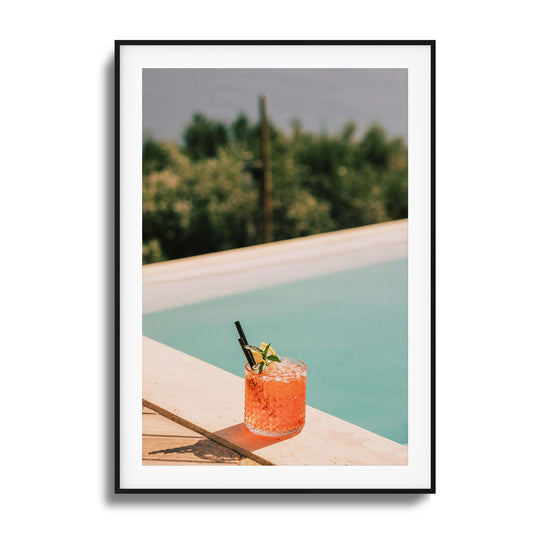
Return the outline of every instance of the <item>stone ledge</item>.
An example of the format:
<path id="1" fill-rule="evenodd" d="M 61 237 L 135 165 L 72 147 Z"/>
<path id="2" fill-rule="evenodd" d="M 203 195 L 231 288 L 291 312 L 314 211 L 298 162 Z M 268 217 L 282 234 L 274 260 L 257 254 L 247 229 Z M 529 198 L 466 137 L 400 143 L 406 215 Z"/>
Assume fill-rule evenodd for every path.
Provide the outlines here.
<path id="1" fill-rule="evenodd" d="M 309 406 L 306 409 L 306 425 L 298 435 L 282 438 L 261 437 L 252 433 L 243 424 L 244 396 L 244 379 L 151 339 L 143 336 L 143 405 L 228 448 L 263 465 L 407 465 L 408 453 L 407 447 Z"/>
<path id="2" fill-rule="evenodd" d="M 233 294 L 329 274 L 340 271 L 407 257 L 408 220 L 396 221 L 326 233 L 175 260 L 143 266 L 143 314 L 150 313 Z"/>

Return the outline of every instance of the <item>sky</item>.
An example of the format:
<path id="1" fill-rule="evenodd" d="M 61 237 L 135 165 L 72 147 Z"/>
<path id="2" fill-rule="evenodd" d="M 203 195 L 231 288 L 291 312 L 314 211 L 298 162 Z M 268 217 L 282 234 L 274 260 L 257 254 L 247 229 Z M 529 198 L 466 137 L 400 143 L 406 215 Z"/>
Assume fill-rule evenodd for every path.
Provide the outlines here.
<path id="1" fill-rule="evenodd" d="M 286 132 L 290 131 L 290 121 L 298 118 L 304 129 L 319 132 L 337 133 L 349 121 L 354 121 L 357 125 L 356 135 L 362 135 L 367 127 L 373 123 L 379 123 L 393 137 L 400 136 L 407 140 L 407 69 L 143 69 L 143 136 L 163 140 L 173 140 L 181 143 L 184 130 L 195 112 L 200 112 L 209 118 L 231 123 L 242 111 L 253 121 L 259 119 L 259 96 L 263 94 L 267 97 L 268 116 L 275 126 Z"/>

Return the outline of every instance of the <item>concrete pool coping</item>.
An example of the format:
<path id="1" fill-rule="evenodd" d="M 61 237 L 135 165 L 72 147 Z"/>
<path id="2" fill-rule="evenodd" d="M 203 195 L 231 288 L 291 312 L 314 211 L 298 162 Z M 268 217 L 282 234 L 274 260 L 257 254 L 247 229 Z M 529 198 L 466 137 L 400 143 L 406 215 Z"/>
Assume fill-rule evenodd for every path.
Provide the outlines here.
<path id="1" fill-rule="evenodd" d="M 142 300 L 143 314 L 155 312 L 229 295 L 300 280 L 373 264 L 407 257 L 408 220 L 395 221 L 248 247 L 142 266 L 143 296 Z"/>
<path id="2" fill-rule="evenodd" d="M 306 409 L 306 424 L 298 435 L 282 438 L 263 437 L 253 434 L 243 424 L 244 397 L 244 379 L 147 337 L 143 337 L 143 373 L 142 402 L 144 406 L 262 465 L 407 465 L 408 448 L 393 441 L 309 406 Z"/>

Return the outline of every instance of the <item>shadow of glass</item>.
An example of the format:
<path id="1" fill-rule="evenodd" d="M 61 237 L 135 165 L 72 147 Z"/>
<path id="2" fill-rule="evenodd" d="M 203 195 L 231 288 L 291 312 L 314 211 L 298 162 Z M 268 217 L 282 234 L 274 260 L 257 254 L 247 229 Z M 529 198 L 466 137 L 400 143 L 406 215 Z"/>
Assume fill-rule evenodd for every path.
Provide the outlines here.
<path id="1" fill-rule="evenodd" d="M 174 454 L 178 456 L 188 455 L 192 455 L 197 458 L 207 462 L 227 463 L 232 462 L 238 463 L 239 459 L 239 454 L 220 445 L 208 439 L 201 439 L 193 444 L 170 448 L 150 451 L 147 455 L 171 455 L 170 459 L 176 459 L 187 460 L 182 457 L 172 457 Z"/>
<path id="2" fill-rule="evenodd" d="M 243 449 L 251 451 L 257 450 L 293 437 L 297 435 L 297 433 L 290 435 L 279 437 L 271 437 L 259 435 L 252 432 L 246 427 L 244 423 L 240 423 L 223 429 L 216 432 L 214 435 Z"/>

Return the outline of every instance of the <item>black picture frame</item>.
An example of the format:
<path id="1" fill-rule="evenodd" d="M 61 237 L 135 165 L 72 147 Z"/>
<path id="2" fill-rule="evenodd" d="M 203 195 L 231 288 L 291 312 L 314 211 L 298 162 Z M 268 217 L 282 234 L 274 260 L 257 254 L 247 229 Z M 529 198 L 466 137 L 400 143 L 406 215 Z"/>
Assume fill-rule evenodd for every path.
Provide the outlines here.
<path id="1" fill-rule="evenodd" d="M 133 494 L 234 493 L 344 493 L 357 494 L 436 493 L 436 419 L 435 391 L 436 385 L 436 313 L 435 309 L 436 281 L 435 259 L 436 255 L 436 200 L 435 196 L 436 178 L 436 87 L 436 40 L 238 40 L 116 40 L 115 45 L 115 137 L 114 141 L 115 159 L 115 254 L 114 258 L 115 306 L 114 416 L 115 433 L 114 462 L 114 490 L 116 494 Z M 120 248 L 122 227 L 120 219 L 121 213 L 121 151 L 121 54 L 125 47 L 134 46 L 158 47 L 165 46 L 189 46 L 220 46 L 225 47 L 236 46 L 351 46 L 419 46 L 428 47 L 430 51 L 430 130 L 431 134 L 430 153 L 430 266 L 431 347 L 430 360 L 430 442 L 430 487 L 380 488 L 305 488 L 300 489 L 214 488 L 134 488 L 124 487 L 121 481 L 121 411 L 120 389 L 121 385 L 121 258 Z"/>

